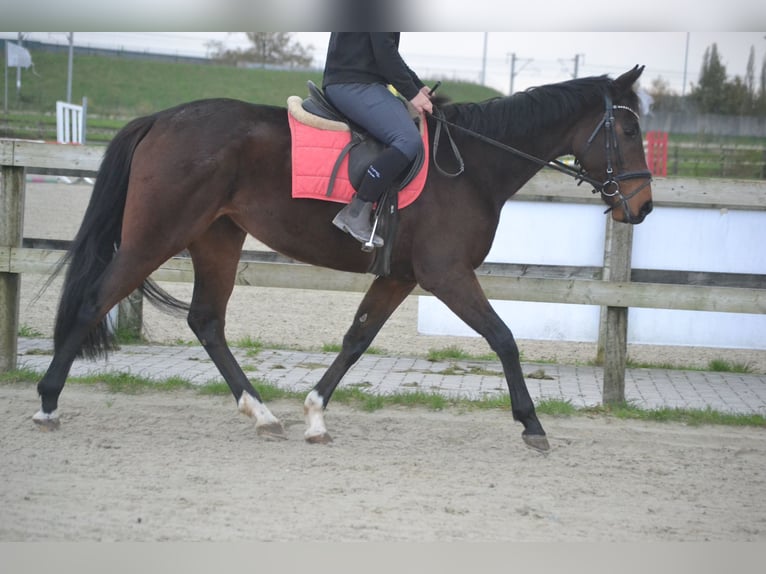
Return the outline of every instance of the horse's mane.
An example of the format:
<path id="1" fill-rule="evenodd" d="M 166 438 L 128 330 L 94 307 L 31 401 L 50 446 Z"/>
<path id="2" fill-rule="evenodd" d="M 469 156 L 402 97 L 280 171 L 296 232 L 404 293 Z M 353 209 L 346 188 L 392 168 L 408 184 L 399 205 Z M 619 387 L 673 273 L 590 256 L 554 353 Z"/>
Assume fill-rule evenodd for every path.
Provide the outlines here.
<path id="1" fill-rule="evenodd" d="M 447 119 L 461 126 L 497 140 L 510 135 L 525 136 L 539 132 L 544 128 L 581 113 L 584 107 L 602 104 L 614 81 L 606 76 L 595 76 L 535 87 L 511 96 L 493 98 L 477 103 L 456 103 L 447 105 L 442 108 Z M 635 107 L 636 102 L 630 102 L 631 107 Z"/>

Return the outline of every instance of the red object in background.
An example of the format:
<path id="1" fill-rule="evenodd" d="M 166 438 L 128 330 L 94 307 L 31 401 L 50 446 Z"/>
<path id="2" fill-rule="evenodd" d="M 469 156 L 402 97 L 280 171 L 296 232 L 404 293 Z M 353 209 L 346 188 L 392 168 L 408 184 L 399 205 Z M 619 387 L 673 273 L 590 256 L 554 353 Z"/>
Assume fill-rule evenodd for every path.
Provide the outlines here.
<path id="1" fill-rule="evenodd" d="M 668 132 L 650 131 L 646 135 L 646 156 L 649 169 L 653 175 L 667 177 L 667 165 L 668 151 L 667 147 L 668 137 Z"/>

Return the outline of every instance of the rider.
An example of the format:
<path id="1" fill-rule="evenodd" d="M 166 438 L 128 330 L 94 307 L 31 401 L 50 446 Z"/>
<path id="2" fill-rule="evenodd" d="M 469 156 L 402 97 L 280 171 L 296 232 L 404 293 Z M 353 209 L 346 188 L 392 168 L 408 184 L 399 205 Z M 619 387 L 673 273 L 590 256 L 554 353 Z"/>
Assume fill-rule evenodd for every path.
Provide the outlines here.
<path id="1" fill-rule="evenodd" d="M 326 96 L 337 109 L 387 146 L 372 162 L 350 204 L 340 211 L 333 221 L 334 225 L 365 244 L 372 235 L 371 215 L 373 203 L 377 201 L 400 173 L 414 160 L 422 146 L 419 131 L 402 102 L 387 88 L 389 83 L 411 103 L 417 112 L 432 112 L 429 90 L 418 77 L 406 64 L 398 52 L 400 33 L 331 33 L 323 79 L 323 88 Z M 376 234 L 373 240 L 374 247 L 381 247 L 384 241 Z"/>

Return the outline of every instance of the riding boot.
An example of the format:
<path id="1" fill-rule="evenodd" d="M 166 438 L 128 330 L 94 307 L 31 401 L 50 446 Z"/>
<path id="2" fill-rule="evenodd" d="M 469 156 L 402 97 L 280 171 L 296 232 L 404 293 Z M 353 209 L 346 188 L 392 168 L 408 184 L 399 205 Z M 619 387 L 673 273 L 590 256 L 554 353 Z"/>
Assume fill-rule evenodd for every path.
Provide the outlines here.
<path id="1" fill-rule="evenodd" d="M 368 243 L 372 236 L 372 243 L 375 248 L 379 248 L 383 246 L 384 242 L 382 238 L 375 233 L 373 237 L 373 231 L 371 222 L 372 202 L 366 202 L 354 194 L 351 202 L 340 211 L 333 220 L 332 223 L 341 230 L 351 235 L 356 239 L 364 244 Z"/>

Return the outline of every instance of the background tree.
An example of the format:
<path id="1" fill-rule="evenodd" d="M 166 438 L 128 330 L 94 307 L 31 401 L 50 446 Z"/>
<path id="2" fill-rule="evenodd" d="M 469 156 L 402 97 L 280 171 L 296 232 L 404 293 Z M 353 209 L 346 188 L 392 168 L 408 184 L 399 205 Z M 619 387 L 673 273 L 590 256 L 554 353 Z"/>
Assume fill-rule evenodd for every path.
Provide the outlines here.
<path id="1" fill-rule="evenodd" d="M 226 49 L 223 42 L 215 41 L 207 44 L 214 59 L 235 65 L 241 63 L 259 64 L 264 66 L 269 65 L 303 68 L 309 67 L 312 62 L 313 45 L 306 47 L 292 40 L 292 34 L 287 32 L 246 32 L 247 37 L 253 46 L 246 48 Z"/>
<path id="2" fill-rule="evenodd" d="M 750 95 L 751 99 L 755 99 L 755 84 L 754 80 L 755 76 L 754 69 L 755 71 L 755 50 L 753 45 L 751 47 L 746 68 L 745 84 Z"/>
<path id="3" fill-rule="evenodd" d="M 735 76 L 733 80 L 725 83 L 723 87 L 724 103 L 719 113 L 734 115 L 751 115 L 753 112 L 753 100 L 746 84 L 741 77 Z"/>
<path id="4" fill-rule="evenodd" d="M 758 96 L 756 102 L 756 110 L 759 115 L 766 115 L 766 55 L 764 57 L 761 68 Z"/>
<path id="5" fill-rule="evenodd" d="M 652 80 L 651 85 L 647 91 L 652 98 L 651 111 L 656 112 L 675 112 L 684 110 L 685 106 L 684 99 L 671 89 L 668 81 L 660 76 Z"/>
<path id="6" fill-rule="evenodd" d="M 698 85 L 691 87 L 690 99 L 697 104 L 700 112 L 719 114 L 724 113 L 727 106 L 725 89 L 726 79 L 726 67 L 721 63 L 716 43 L 705 50 Z"/>
<path id="7" fill-rule="evenodd" d="M 743 115 L 753 115 L 756 111 L 756 107 L 757 95 L 755 87 L 755 51 L 754 46 L 751 46 L 746 67 L 746 71 L 744 79 L 744 86 L 746 93 L 746 97 L 740 112 Z"/>

